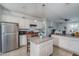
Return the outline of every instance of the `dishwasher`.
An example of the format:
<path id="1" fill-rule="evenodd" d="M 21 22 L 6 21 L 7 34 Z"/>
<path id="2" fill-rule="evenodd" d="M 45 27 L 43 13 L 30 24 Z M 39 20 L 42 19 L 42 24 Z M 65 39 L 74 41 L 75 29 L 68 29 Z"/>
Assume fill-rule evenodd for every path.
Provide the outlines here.
<path id="1" fill-rule="evenodd" d="M 19 31 L 19 35 L 20 43 L 20 47 L 25 46 L 27 46 L 27 40 L 26 31 Z"/>

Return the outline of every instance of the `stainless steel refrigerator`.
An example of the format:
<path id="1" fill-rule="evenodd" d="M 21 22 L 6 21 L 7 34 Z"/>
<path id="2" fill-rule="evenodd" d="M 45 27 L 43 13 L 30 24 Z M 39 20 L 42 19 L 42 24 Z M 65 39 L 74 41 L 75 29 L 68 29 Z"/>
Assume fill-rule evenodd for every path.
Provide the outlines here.
<path id="1" fill-rule="evenodd" d="M 0 22 L 0 52 L 2 53 L 10 51 L 18 48 L 19 44 L 18 37 L 18 24 L 14 23 L 4 22 Z"/>

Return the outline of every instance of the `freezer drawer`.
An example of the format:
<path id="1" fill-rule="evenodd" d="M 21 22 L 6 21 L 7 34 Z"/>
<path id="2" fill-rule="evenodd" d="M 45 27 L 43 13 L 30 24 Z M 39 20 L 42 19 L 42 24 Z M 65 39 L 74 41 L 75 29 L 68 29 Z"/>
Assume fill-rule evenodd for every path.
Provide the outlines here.
<path id="1" fill-rule="evenodd" d="M 2 35 L 2 52 L 7 52 L 15 49 L 18 48 L 18 38 L 17 33 L 12 33 L 9 35 Z"/>

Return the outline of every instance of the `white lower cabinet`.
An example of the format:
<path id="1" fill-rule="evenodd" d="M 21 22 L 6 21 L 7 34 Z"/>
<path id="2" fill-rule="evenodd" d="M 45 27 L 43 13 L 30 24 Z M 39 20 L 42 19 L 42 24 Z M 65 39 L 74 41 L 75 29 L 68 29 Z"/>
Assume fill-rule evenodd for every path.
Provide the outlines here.
<path id="1" fill-rule="evenodd" d="M 52 35 L 53 41 L 55 46 L 56 46 L 58 47 L 53 47 L 54 49 L 53 55 L 60 56 L 60 55 L 65 56 L 70 56 L 74 54 L 79 55 L 79 47 L 78 49 L 79 45 L 79 38 L 73 37 L 68 37 L 57 35 Z"/>
<path id="2" fill-rule="evenodd" d="M 45 42 L 43 42 L 38 44 L 31 42 L 30 49 L 30 55 L 33 56 L 48 56 L 52 54 L 53 52 L 53 40 L 49 40 Z"/>

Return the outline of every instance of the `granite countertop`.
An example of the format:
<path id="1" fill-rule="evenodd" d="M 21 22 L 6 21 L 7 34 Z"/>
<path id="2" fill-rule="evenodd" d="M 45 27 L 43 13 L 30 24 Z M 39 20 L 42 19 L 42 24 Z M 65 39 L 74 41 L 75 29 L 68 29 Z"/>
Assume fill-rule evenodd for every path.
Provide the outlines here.
<path id="1" fill-rule="evenodd" d="M 38 44 L 51 40 L 53 39 L 49 37 L 39 38 L 41 37 L 33 37 L 29 40 L 32 42 Z"/>
<path id="2" fill-rule="evenodd" d="M 79 37 L 73 36 L 69 34 L 65 35 L 59 34 L 60 35 L 55 34 L 53 35 L 62 36 L 72 38 L 78 38 L 79 40 Z"/>

